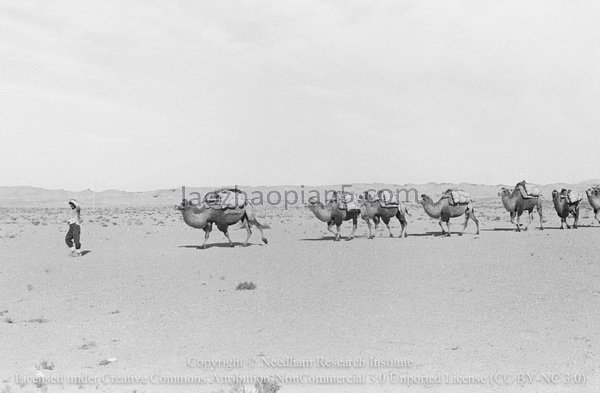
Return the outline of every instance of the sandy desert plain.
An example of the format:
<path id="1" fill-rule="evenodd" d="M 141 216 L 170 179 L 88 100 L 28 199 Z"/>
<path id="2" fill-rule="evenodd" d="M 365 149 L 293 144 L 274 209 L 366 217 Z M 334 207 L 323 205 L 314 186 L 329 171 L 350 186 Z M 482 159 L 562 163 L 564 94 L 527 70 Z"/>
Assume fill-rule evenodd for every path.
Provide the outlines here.
<path id="1" fill-rule="evenodd" d="M 537 214 L 531 231 L 516 233 L 493 186 L 464 185 L 475 199 L 482 235 L 475 240 L 472 222 L 463 236 L 440 237 L 438 223 L 425 215 L 420 205 L 409 203 L 408 239 L 389 238 L 383 226 L 373 240 L 366 239 L 367 227 L 361 219 L 356 240 L 334 242 L 326 227 L 301 206 L 257 208 L 259 220 L 270 227 L 266 232 L 269 244 L 263 245 L 256 229 L 249 247 L 226 248 L 226 239 L 218 230 L 212 233 L 207 250 L 199 249 L 204 232 L 187 227 L 173 205 L 181 200 L 179 188 L 142 194 L 109 191 L 92 196 L 90 191 L 74 193 L 26 188 L 0 188 L 0 392 L 276 392 L 273 382 L 261 387 L 233 383 L 236 376 L 273 376 L 282 392 L 600 392 L 600 261 L 598 257 L 600 229 L 586 200 L 582 201 L 581 228 L 559 231 L 560 222 L 550 200 L 551 185 L 544 187 L 545 230 L 540 232 Z M 83 203 L 82 243 L 87 255 L 70 259 L 64 240 L 68 210 L 63 202 L 74 196 Z M 315 377 L 353 378 L 356 384 L 317 384 Z M 447 185 L 431 184 L 416 186 L 419 191 L 438 196 Z M 245 230 L 236 227 L 230 231 L 234 242 L 243 242 Z M 240 283 L 254 283 L 254 289 L 236 289 Z M 343 223 L 342 235 L 350 233 L 350 223 Z M 453 220 L 455 231 L 463 224 L 461 218 Z M 397 237 L 400 227 L 396 220 L 391 227 Z M 412 377 L 415 384 L 408 387 L 407 378 Z M 188 385 L 178 378 L 194 379 Z"/>

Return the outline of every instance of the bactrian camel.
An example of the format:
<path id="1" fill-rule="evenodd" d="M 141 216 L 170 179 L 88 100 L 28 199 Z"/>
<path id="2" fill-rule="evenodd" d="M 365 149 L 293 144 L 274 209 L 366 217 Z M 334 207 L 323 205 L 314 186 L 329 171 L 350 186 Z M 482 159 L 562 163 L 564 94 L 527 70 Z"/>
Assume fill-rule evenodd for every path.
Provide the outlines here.
<path id="1" fill-rule="evenodd" d="M 441 199 L 435 202 L 427 195 L 423 194 L 419 203 L 422 205 L 427 215 L 434 219 L 438 219 L 443 235 L 450 236 L 451 232 L 449 226 L 450 218 L 459 217 L 465 214 L 465 219 L 461 235 L 467 227 L 469 219 L 471 219 L 475 222 L 477 229 L 476 236 L 479 236 L 479 222 L 475 216 L 475 212 L 472 200 L 469 199 L 468 203 L 452 205 L 450 202 L 451 196 L 444 194 Z M 443 223 L 446 223 L 447 229 L 447 234 L 444 229 Z"/>
<path id="2" fill-rule="evenodd" d="M 597 186 L 593 187 L 592 187 L 587 190 L 586 191 L 586 196 L 587 194 L 588 201 L 594 212 L 596 220 L 600 223 L 600 185 Z"/>
<path id="3" fill-rule="evenodd" d="M 401 231 L 400 238 L 407 237 L 407 231 L 406 233 L 407 223 L 406 216 L 409 212 L 404 205 L 400 204 L 396 206 L 383 206 L 379 199 L 373 200 L 367 191 L 365 192 L 361 199 L 361 216 L 367 223 L 369 231 L 369 239 L 373 239 L 375 235 L 372 231 L 371 219 L 374 222 L 376 231 L 380 221 L 383 221 L 387 228 L 389 233 L 389 237 L 393 237 L 389 224 L 392 217 L 396 217 L 399 221 L 401 226 Z"/>
<path id="4" fill-rule="evenodd" d="M 525 228 L 526 231 L 533 220 L 533 210 L 536 209 L 539 215 L 540 221 L 540 230 L 543 230 L 543 216 L 542 199 L 538 196 L 526 198 L 523 198 L 521 191 L 518 189 L 509 189 L 503 187 L 498 193 L 506 210 L 510 213 L 510 220 L 512 224 L 516 225 L 517 231 L 521 231 L 520 217 L 524 211 L 527 211 L 529 215 L 529 222 Z"/>
<path id="5" fill-rule="evenodd" d="M 327 223 L 327 230 L 335 235 L 334 241 L 339 241 L 341 236 L 340 231 L 341 225 L 343 221 L 352 220 L 353 224 L 352 232 L 350 236 L 347 240 L 353 240 L 357 227 L 358 218 L 360 215 L 360 210 L 354 209 L 349 211 L 346 209 L 340 209 L 337 200 L 333 199 L 328 201 L 326 205 L 319 201 L 318 197 L 314 196 L 310 198 L 305 206 L 309 210 L 321 221 Z M 332 231 L 333 224 L 336 226 L 337 232 Z"/>
<path id="6" fill-rule="evenodd" d="M 247 236 L 243 246 L 247 246 L 252 233 L 251 229 L 251 225 L 255 226 L 260 230 L 262 240 L 266 245 L 268 242 L 263 233 L 263 227 L 257 220 L 252 205 L 247 201 L 243 207 L 232 209 L 220 209 L 208 206 L 204 203 L 196 205 L 192 205 L 184 198 L 181 204 L 175 206 L 175 209 L 181 211 L 184 220 L 186 224 L 194 228 L 203 229 L 205 232 L 205 238 L 201 248 L 206 248 L 206 244 L 214 223 L 220 231 L 224 233 L 229 243 L 230 247 L 234 247 L 228 232 L 229 226 L 241 221 L 244 225 L 247 232 Z"/>
<path id="7" fill-rule="evenodd" d="M 568 190 L 563 188 L 561 191 L 553 190 L 552 195 L 554 206 L 558 216 L 561 218 L 561 225 L 560 230 L 564 229 L 564 225 L 566 224 L 567 229 L 572 229 L 569 225 L 566 220 L 569 215 L 573 215 L 574 219 L 573 228 L 578 229 L 579 213 L 579 201 L 570 204 L 567 196 Z"/>

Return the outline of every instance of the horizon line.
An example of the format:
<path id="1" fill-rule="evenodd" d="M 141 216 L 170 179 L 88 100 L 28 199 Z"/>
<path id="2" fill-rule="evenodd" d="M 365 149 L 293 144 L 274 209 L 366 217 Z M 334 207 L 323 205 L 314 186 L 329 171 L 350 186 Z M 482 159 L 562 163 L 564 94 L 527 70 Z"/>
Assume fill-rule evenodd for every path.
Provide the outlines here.
<path id="1" fill-rule="evenodd" d="M 374 182 L 370 183 L 366 182 L 360 182 L 346 183 L 346 182 L 327 184 L 309 185 L 302 184 L 258 185 L 247 185 L 196 186 L 178 185 L 180 186 L 158 188 L 142 190 L 129 190 L 114 188 L 109 188 L 101 190 L 94 190 L 89 188 L 78 190 L 72 190 L 61 188 L 50 188 L 28 185 L 0 185 L 0 188 L 32 188 L 47 191 L 53 191 L 79 193 L 90 191 L 94 193 L 100 193 L 110 191 L 133 193 L 144 193 L 168 190 L 179 189 L 183 186 L 187 188 L 202 188 L 217 189 L 225 187 L 241 187 L 258 188 L 262 187 L 269 188 L 294 187 L 328 187 L 340 185 L 344 185 L 349 186 L 367 184 L 392 184 L 400 186 L 412 185 L 445 184 L 457 185 L 464 184 L 476 186 L 511 186 L 507 183 L 499 183 L 495 184 L 462 182 L 447 182 L 429 181 L 420 183 L 408 183 Z M 558 182 L 542 184 L 540 183 L 529 183 L 541 187 L 557 184 L 580 185 L 589 184 L 600 184 L 600 179 L 586 179 L 581 181 L 572 183 L 566 182 Z"/>

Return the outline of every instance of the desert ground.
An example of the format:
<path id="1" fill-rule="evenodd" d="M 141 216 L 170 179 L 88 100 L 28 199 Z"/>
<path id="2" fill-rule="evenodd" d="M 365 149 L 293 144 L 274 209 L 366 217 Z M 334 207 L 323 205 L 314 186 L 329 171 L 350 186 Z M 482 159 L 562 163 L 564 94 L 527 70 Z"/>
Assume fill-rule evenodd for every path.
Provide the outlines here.
<path id="1" fill-rule="evenodd" d="M 475 227 L 471 222 L 464 236 L 440 237 L 438 223 L 426 216 L 419 205 L 409 203 L 408 239 L 388 238 L 385 227 L 380 227 L 374 240 L 367 239 L 367 226 L 361 219 L 355 240 L 334 242 L 326 227 L 302 207 L 258 209 L 258 219 L 270 228 L 265 232 L 270 244 L 264 246 L 256 229 L 248 247 L 241 246 L 246 230 L 236 227 L 230 232 L 237 247 L 229 248 L 222 233 L 213 230 L 207 249 L 199 249 L 204 232 L 186 226 L 173 205 L 179 201 L 174 197 L 171 204 L 151 206 L 83 208 L 82 236 L 85 257 L 70 258 L 64 240 L 68 212 L 66 208 L 7 207 L 0 209 L 0 392 L 240 392 L 269 391 L 296 392 L 600 392 L 600 264 L 598 242 L 600 230 L 586 201 L 582 202 L 581 228 L 559 231 L 560 222 L 548 200 L 545 206 L 545 230 L 540 232 L 537 214 L 529 231 L 516 233 L 498 198 L 475 200 L 481 227 L 481 238 L 474 238 Z M 273 377 L 263 390 L 253 387 L 252 377 Z M 317 377 L 339 378 L 328 384 L 318 384 Z M 461 229 L 463 218 L 453 219 L 453 230 Z M 343 223 L 342 235 L 349 235 L 351 223 Z M 391 227 L 397 237 L 401 228 L 396 220 Z"/>

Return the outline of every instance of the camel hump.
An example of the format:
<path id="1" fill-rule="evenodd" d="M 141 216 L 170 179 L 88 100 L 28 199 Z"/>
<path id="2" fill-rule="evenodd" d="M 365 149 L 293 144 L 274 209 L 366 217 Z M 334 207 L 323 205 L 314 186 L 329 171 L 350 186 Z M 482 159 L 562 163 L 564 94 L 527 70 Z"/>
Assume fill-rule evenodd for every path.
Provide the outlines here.
<path id="1" fill-rule="evenodd" d="M 398 195 L 394 193 L 389 190 L 379 190 L 378 195 L 381 205 L 385 207 L 391 206 L 392 207 L 397 207 L 399 204 Z"/>
<path id="2" fill-rule="evenodd" d="M 204 201 L 209 207 L 219 209 L 230 209 L 241 208 L 245 206 L 246 202 L 246 194 L 242 191 L 238 189 L 234 188 L 224 188 L 207 193 L 205 196 Z"/>
<path id="3" fill-rule="evenodd" d="M 516 184 L 515 188 L 518 189 L 521 193 L 523 198 L 530 198 L 539 197 L 541 193 L 540 192 L 539 188 L 523 180 L 523 181 L 520 182 Z"/>
<path id="4" fill-rule="evenodd" d="M 369 190 L 364 192 L 364 197 L 363 195 L 364 200 L 372 202 L 379 200 L 378 193 L 374 190 Z"/>
<path id="5" fill-rule="evenodd" d="M 568 203 L 571 204 L 577 203 L 580 202 L 583 198 L 583 196 L 578 192 L 574 190 L 568 190 L 566 194 Z"/>
<path id="6" fill-rule="evenodd" d="M 471 198 L 469 193 L 461 189 L 453 188 L 448 190 L 444 192 L 443 197 L 448 198 L 451 205 L 462 205 L 470 203 Z"/>
<path id="7" fill-rule="evenodd" d="M 361 205 L 360 200 L 360 195 L 349 192 L 337 192 L 336 194 L 337 198 L 338 208 L 342 210 L 355 210 L 360 209 Z"/>

